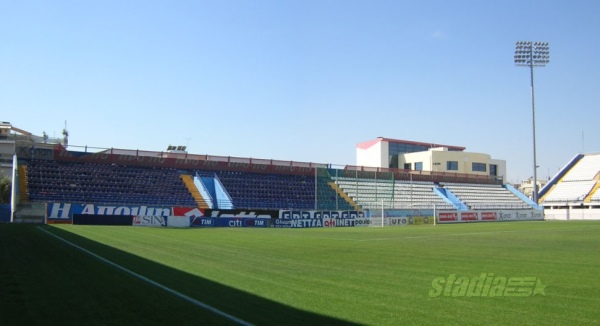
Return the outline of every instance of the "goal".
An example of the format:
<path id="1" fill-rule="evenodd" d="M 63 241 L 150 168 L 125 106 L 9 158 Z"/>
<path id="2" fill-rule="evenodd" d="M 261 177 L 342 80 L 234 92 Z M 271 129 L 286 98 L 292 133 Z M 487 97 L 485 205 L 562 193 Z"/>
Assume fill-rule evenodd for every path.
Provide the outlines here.
<path id="1" fill-rule="evenodd" d="M 371 222 L 369 225 L 369 227 L 382 227 L 389 225 L 389 223 L 386 225 L 386 221 L 390 222 L 384 217 L 371 217 Z"/>

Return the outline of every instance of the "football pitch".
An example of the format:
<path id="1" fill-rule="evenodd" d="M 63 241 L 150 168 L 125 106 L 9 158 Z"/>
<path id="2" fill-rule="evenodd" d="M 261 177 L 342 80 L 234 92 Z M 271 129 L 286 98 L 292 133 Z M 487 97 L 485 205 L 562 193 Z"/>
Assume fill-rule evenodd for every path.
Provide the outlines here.
<path id="1" fill-rule="evenodd" d="M 2 325 L 196 325 L 203 324 L 308 325 L 358 324 L 379 325 L 417 324 L 494 324 L 513 325 L 534 324 L 571 325 L 600 323 L 600 222 L 557 222 L 540 221 L 396 227 L 285 229 L 235 228 L 196 228 L 188 229 L 94 226 L 0 225 L 0 320 Z"/>

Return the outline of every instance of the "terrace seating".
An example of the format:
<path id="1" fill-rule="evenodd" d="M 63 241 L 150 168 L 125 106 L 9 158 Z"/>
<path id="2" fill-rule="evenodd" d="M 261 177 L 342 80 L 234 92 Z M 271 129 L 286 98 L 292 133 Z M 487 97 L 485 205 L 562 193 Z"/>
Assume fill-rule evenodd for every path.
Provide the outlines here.
<path id="1" fill-rule="evenodd" d="M 235 208 L 254 209 L 315 209 L 315 184 L 314 177 L 298 175 L 264 174 L 260 173 L 229 171 L 216 171 L 217 176 L 231 197 Z"/>
<path id="2" fill-rule="evenodd" d="M 544 203 L 559 202 L 559 203 L 572 202 L 583 202 L 594 186 L 597 181 L 591 180 L 586 181 L 567 181 L 559 182 L 553 189 L 544 199 Z"/>
<path id="3" fill-rule="evenodd" d="M 435 185 L 433 182 L 421 181 L 397 181 L 396 188 L 396 197 L 400 199 L 399 204 L 400 202 L 401 207 L 430 207 L 434 204 L 437 209 L 456 209 L 453 205 L 449 204 L 433 191 Z"/>
<path id="4" fill-rule="evenodd" d="M 101 164 L 48 161 L 37 161 L 33 160 L 28 163 L 27 176 L 29 201 L 54 201 L 111 204 L 144 205 L 179 206 L 196 207 L 195 201 L 179 177 L 179 173 L 176 169 L 166 168 L 154 168 Z"/>
<path id="5" fill-rule="evenodd" d="M 335 191 L 328 183 L 332 179 L 320 176 L 315 187 L 315 177 L 311 175 L 290 175 L 233 171 L 223 171 L 215 171 L 215 174 L 231 198 L 235 209 L 264 209 L 329 210 L 353 210 L 352 206 Z M 199 170 L 196 173 L 202 174 L 208 172 Z"/>
<path id="6" fill-rule="evenodd" d="M 469 207 L 474 210 L 481 209 L 528 209 L 532 207 L 508 190 L 500 185 L 474 184 L 450 183 L 443 183 L 442 186 L 450 191 L 459 199 Z"/>
<path id="7" fill-rule="evenodd" d="M 421 181 L 402 181 L 390 179 L 374 179 L 362 178 L 334 177 L 336 183 L 342 189 L 356 202 L 364 209 L 381 209 L 382 204 L 384 208 L 401 209 L 430 209 L 435 206 L 438 209 L 454 209 L 454 207 L 446 202 L 433 191 L 434 183 Z"/>
<path id="8" fill-rule="evenodd" d="M 600 171 L 600 155 L 585 155 L 574 165 L 562 179 L 563 182 L 570 181 L 586 181 L 593 180 Z"/>
<path id="9" fill-rule="evenodd" d="M 585 155 L 572 167 L 565 174 L 551 189 L 543 199 L 543 204 L 562 203 L 583 202 L 587 200 L 594 202 L 600 201 L 600 194 L 596 189 L 600 171 L 600 154 Z M 593 191 L 595 192 L 588 198 Z"/>

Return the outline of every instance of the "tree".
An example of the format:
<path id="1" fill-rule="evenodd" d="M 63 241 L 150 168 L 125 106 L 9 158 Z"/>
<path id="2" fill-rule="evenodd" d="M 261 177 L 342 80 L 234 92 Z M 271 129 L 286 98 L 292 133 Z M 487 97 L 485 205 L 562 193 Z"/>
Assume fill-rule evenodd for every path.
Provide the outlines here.
<path id="1" fill-rule="evenodd" d="M 11 190 L 12 186 L 11 181 L 8 177 L 1 175 L 0 176 L 0 204 L 10 203 L 11 194 Z"/>

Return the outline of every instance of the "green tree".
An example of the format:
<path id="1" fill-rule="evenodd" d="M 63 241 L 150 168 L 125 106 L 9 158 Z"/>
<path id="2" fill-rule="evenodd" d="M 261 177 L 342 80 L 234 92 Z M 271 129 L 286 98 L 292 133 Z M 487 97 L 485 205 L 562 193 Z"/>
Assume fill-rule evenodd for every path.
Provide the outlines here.
<path id="1" fill-rule="evenodd" d="M 9 203 L 10 203 L 11 193 L 11 181 L 8 177 L 1 175 L 0 176 L 0 204 Z"/>

